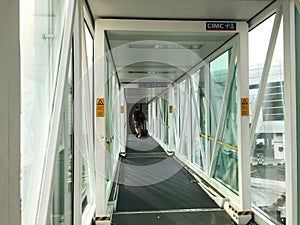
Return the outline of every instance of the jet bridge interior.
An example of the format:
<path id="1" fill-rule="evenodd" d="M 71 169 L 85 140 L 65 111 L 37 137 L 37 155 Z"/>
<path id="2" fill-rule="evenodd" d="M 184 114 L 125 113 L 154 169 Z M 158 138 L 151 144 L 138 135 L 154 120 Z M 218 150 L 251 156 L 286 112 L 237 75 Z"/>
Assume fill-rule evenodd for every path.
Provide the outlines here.
<path id="1" fill-rule="evenodd" d="M 167 21 L 98 19 L 96 23 L 95 47 L 96 51 L 96 98 L 104 103 L 108 111 L 114 111 L 114 118 L 110 118 L 111 115 L 101 116 L 101 111 L 96 119 L 96 137 L 104 137 L 96 140 L 96 149 L 105 147 L 98 157 L 107 159 L 108 150 L 114 152 L 116 147 L 111 141 L 117 137 L 121 143 L 118 150 L 123 157 L 127 156 L 127 149 L 128 139 L 131 135 L 127 128 L 131 122 L 129 115 L 134 105 L 139 105 L 147 116 L 146 125 L 150 135 L 162 148 L 168 155 L 172 155 L 191 172 L 197 175 L 202 187 L 215 201 L 222 208 L 230 215 L 231 219 L 240 224 L 247 224 L 252 217 L 249 190 L 250 176 L 246 177 L 242 174 L 250 174 L 250 163 L 246 153 L 249 152 L 249 128 L 249 111 L 247 107 L 249 96 L 247 89 L 248 85 L 248 27 L 247 23 L 232 21 L 223 22 L 199 21 Z M 111 160 L 110 164 L 114 168 L 118 168 L 119 161 Z M 113 186 L 115 182 L 110 182 L 101 188 Z M 118 134 L 119 122 L 124 129 Z M 220 160 L 219 150 L 223 152 Z M 103 122 L 108 129 L 103 129 Z M 107 209 L 99 207 L 102 212 Z M 218 92 L 213 96 L 210 92 Z M 111 174 L 115 176 L 115 170 Z M 123 159 L 122 164 L 127 161 Z"/>

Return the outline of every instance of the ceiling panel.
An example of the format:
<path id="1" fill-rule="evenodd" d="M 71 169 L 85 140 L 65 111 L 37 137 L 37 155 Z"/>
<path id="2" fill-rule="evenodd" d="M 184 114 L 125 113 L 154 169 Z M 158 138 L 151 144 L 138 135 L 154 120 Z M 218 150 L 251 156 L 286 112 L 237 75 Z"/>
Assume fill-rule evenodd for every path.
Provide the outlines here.
<path id="1" fill-rule="evenodd" d="M 126 85 L 125 87 L 125 94 L 127 103 L 146 103 L 152 100 L 152 99 L 166 91 L 166 88 L 162 87 L 158 88 L 126 88 Z"/>
<path id="2" fill-rule="evenodd" d="M 274 0 L 183 0 L 150 0 L 88 0 L 94 18 L 134 18 L 145 19 L 149 18 L 158 19 L 204 19 L 240 20 L 246 21 L 251 18 L 273 1 Z"/>
<path id="3" fill-rule="evenodd" d="M 137 83 L 156 83 L 165 82 L 172 83 L 177 80 L 182 76 L 190 73 L 191 69 L 201 62 L 205 58 L 225 42 L 231 38 L 235 33 L 220 32 L 215 34 L 204 32 L 170 32 L 136 31 L 111 31 L 106 31 L 107 35 L 107 40 L 109 44 L 119 80 L 122 84 Z M 128 102 L 133 103 L 136 101 L 147 102 L 155 97 L 152 95 L 157 95 L 162 92 L 156 88 L 141 89 L 129 89 L 125 88 L 125 94 Z"/>
<path id="4" fill-rule="evenodd" d="M 194 32 L 157 32 L 135 31 L 107 31 L 107 36 L 111 51 L 118 74 L 120 82 L 133 82 L 138 79 L 151 76 L 153 81 L 157 76 L 158 80 L 161 77 L 171 80 L 172 82 L 176 80 L 184 74 L 189 72 L 194 66 L 198 64 L 213 51 L 234 35 L 235 33 L 230 34 L 222 32 L 218 33 Z"/>

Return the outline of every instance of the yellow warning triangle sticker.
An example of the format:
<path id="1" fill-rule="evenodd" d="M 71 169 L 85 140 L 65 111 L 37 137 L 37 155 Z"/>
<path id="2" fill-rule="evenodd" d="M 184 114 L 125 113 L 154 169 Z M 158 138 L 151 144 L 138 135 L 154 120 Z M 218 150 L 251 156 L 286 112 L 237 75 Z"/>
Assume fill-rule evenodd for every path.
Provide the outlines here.
<path id="1" fill-rule="evenodd" d="M 97 99 L 97 105 L 104 105 L 104 103 L 103 99 Z"/>
<path id="2" fill-rule="evenodd" d="M 249 103 L 249 102 L 248 98 L 242 98 L 242 104 L 248 105 Z"/>

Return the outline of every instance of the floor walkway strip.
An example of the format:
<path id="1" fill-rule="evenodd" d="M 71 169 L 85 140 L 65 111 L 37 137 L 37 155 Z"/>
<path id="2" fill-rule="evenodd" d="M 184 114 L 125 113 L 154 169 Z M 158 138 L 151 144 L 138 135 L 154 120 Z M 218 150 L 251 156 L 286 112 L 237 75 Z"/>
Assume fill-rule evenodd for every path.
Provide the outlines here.
<path id="1" fill-rule="evenodd" d="M 218 208 L 205 208 L 207 209 L 202 208 L 198 208 L 196 209 L 176 209 L 166 210 L 148 211 L 142 211 L 124 212 L 116 212 L 113 214 L 118 215 L 126 215 L 141 214 L 145 214 L 162 213 L 178 213 L 195 212 L 207 212 L 220 211 L 224 211 L 224 209 Z"/>

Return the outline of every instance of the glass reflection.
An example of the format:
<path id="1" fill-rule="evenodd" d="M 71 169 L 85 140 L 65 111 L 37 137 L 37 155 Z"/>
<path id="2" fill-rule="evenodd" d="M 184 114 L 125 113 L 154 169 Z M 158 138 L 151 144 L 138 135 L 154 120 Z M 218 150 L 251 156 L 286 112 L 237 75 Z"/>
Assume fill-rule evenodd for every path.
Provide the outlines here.
<path id="1" fill-rule="evenodd" d="M 20 10 L 21 18 L 20 22 L 21 64 L 21 113 L 21 182 L 22 214 L 22 224 L 30 224 L 36 219 L 39 201 L 39 195 L 42 183 L 44 168 L 44 162 L 47 152 L 47 144 L 52 116 L 54 94 L 57 86 L 57 73 L 60 62 L 62 40 L 65 27 L 66 10 L 69 0 L 27 0 L 25 1 L 20 1 Z"/>
<path id="2" fill-rule="evenodd" d="M 284 102 L 284 82 L 283 59 L 283 34 L 281 25 L 278 35 L 270 70 L 268 76 L 266 88 L 263 90 L 264 94 L 261 107 L 258 111 L 259 115 L 258 123 L 255 129 L 255 136 L 251 154 L 251 187 L 252 205 L 271 220 L 277 224 L 284 224 L 285 210 L 285 193 L 286 189 L 285 176 L 285 155 Z M 266 47 L 261 48 L 257 47 L 257 42 L 261 45 L 268 46 L 272 26 L 274 19 L 274 15 L 250 32 L 249 38 L 250 58 L 249 84 L 250 96 L 250 112 L 252 117 L 256 109 L 254 107 L 260 86 L 259 84 L 261 80 L 264 60 L 261 56 L 266 55 Z M 254 49 L 260 49 L 259 53 Z M 259 38 L 259 42 L 255 41 Z"/>

